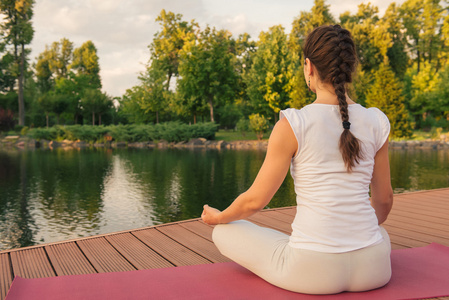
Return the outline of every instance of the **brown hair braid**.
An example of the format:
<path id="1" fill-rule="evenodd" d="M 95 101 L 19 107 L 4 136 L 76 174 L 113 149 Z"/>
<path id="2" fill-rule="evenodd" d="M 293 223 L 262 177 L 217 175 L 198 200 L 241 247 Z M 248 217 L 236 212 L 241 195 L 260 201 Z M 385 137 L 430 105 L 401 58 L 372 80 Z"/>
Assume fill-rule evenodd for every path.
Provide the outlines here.
<path id="1" fill-rule="evenodd" d="M 355 46 L 349 31 L 340 27 L 340 25 L 326 25 L 314 29 L 308 36 L 303 47 L 304 57 L 309 59 L 315 67 L 322 82 L 331 83 L 335 90 L 338 100 L 342 122 L 344 129 L 340 137 L 339 148 L 344 162 L 348 172 L 351 172 L 356 163 L 358 164 L 362 156 L 361 142 L 350 132 L 348 106 L 346 99 L 346 84 L 352 82 L 352 74 L 355 70 L 357 63 L 357 58 Z"/>

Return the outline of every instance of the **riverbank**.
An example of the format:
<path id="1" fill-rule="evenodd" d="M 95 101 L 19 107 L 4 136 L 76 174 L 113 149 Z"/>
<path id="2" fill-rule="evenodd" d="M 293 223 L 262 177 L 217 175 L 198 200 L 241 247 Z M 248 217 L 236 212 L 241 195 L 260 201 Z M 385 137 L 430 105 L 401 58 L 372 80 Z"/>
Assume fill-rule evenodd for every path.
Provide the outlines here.
<path id="1" fill-rule="evenodd" d="M 151 141 L 145 142 L 125 143 L 127 142 L 116 142 L 110 141 L 102 143 L 89 143 L 81 141 L 76 141 L 64 140 L 60 141 L 38 140 L 17 136 L 8 136 L 0 139 L 0 148 L 34 149 L 39 148 L 45 149 L 64 148 L 70 149 L 71 148 L 79 149 L 96 147 L 109 148 L 157 148 L 161 149 L 170 148 L 196 148 L 219 149 L 266 149 L 268 144 L 268 140 L 249 140 L 235 141 L 213 140 L 208 140 L 204 138 L 199 138 L 191 139 L 187 142 L 169 142 L 162 140 L 155 142 Z"/>
<path id="2" fill-rule="evenodd" d="M 108 148 L 156 148 L 160 149 L 171 148 L 194 148 L 217 149 L 257 149 L 266 150 L 269 141 L 265 139 L 260 141 L 256 140 L 233 140 L 229 141 L 219 140 L 208 140 L 204 138 L 199 138 L 191 139 L 187 142 L 169 142 L 162 140 L 155 142 L 151 141 L 147 142 L 139 142 L 131 143 L 110 141 L 102 143 L 89 143 L 81 141 L 76 141 L 64 140 L 60 141 L 38 140 L 17 136 L 8 136 L 0 139 L 0 148 L 6 148 L 29 149 L 43 148 L 43 149 L 66 148 L 68 149 L 73 148 L 77 149 L 97 147 Z M 449 149 L 449 141 L 443 140 L 433 140 L 430 139 L 426 140 L 390 141 L 390 149 Z"/>

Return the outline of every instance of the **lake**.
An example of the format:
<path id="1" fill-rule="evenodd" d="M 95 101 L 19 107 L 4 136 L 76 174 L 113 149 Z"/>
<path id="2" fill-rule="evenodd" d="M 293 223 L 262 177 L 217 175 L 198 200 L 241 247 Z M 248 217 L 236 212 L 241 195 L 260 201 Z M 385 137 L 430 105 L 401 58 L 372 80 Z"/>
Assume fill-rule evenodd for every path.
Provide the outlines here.
<path id="1" fill-rule="evenodd" d="M 98 149 L 66 150 L 62 149 L 48 150 L 40 149 L 24 151 L 0 149 L 0 250 L 8 249 L 142 227 L 199 217 L 205 203 L 220 209 L 224 208 L 251 185 L 264 159 L 265 152 L 257 150 L 154 149 Z M 395 193 L 438 188 L 449 187 L 449 150 L 394 150 L 390 151 L 392 183 Z M 270 208 L 296 205 L 292 179 L 289 174 L 269 205 Z"/>

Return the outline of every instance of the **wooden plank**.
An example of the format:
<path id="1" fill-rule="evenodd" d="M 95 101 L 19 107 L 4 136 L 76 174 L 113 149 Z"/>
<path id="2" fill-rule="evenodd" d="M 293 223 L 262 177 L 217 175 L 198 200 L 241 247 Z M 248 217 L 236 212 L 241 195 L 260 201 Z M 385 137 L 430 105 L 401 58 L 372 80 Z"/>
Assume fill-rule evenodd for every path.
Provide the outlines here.
<path id="1" fill-rule="evenodd" d="M 172 225 L 168 226 L 161 226 L 156 229 L 161 232 L 168 236 L 169 236 L 186 247 L 197 253 L 203 257 L 215 263 L 220 262 L 229 262 L 230 260 L 219 252 L 216 246 L 210 241 L 184 228 L 179 225 Z"/>
<path id="2" fill-rule="evenodd" d="M 265 215 L 283 222 L 290 224 L 292 224 L 294 219 L 294 215 L 286 214 L 281 212 L 277 210 L 272 210 L 274 211 L 268 210 L 270 211 L 262 211 L 261 214 L 265 216 Z"/>
<path id="3" fill-rule="evenodd" d="M 429 243 L 424 242 L 417 240 L 412 239 L 403 237 L 399 235 L 397 235 L 393 233 L 388 232 L 390 237 L 391 243 L 404 246 L 408 248 L 419 247 L 421 247 L 429 245 Z"/>
<path id="4" fill-rule="evenodd" d="M 13 271 L 14 276 L 19 276 L 23 278 L 39 278 L 57 276 L 53 269 L 45 251 L 43 247 L 39 248 L 29 249 L 21 251 L 11 252 L 10 255 Z"/>
<path id="5" fill-rule="evenodd" d="M 431 228 L 427 227 L 414 223 L 406 223 L 399 221 L 393 219 L 395 218 L 388 218 L 386 222 L 383 224 L 399 228 L 406 229 L 430 235 L 443 237 L 449 239 L 449 230 L 443 230 L 439 228 Z"/>
<path id="6" fill-rule="evenodd" d="M 391 243 L 391 249 L 393 250 L 402 249 L 406 249 L 411 247 L 407 247 L 399 244 L 393 243 Z"/>
<path id="7" fill-rule="evenodd" d="M 97 273 L 95 269 L 84 255 L 75 242 L 71 242 L 67 243 L 63 243 L 56 245 L 51 245 L 44 247 L 52 264 L 57 276 L 66 275 L 71 275 L 88 274 Z"/>
<path id="8" fill-rule="evenodd" d="M 435 202 L 428 203 L 415 203 L 407 200 L 406 202 L 404 201 L 397 201 L 392 205 L 394 205 L 396 209 L 400 209 L 404 208 L 415 209 L 422 211 L 433 213 L 433 212 L 437 212 L 447 214 L 449 213 L 449 204 L 438 206 L 431 206 L 433 205 L 431 204 Z"/>
<path id="9" fill-rule="evenodd" d="M 284 210 L 278 210 L 278 212 L 289 215 L 294 217 L 295 216 L 297 211 L 297 207 L 295 206 L 293 206 L 288 209 Z"/>
<path id="10" fill-rule="evenodd" d="M 449 219 L 435 218 L 431 216 L 422 214 L 415 212 L 410 212 L 401 210 L 393 209 L 390 214 L 391 215 L 395 215 L 409 218 L 409 219 L 413 220 L 413 219 L 426 221 L 441 225 L 448 226 L 449 224 Z"/>
<path id="11" fill-rule="evenodd" d="M 421 194 L 417 195 L 405 195 L 403 196 L 399 195 L 395 196 L 395 200 L 402 202 L 409 201 L 407 200 L 411 199 L 423 202 L 430 202 L 438 204 L 446 204 L 448 201 L 447 196 L 441 196 L 430 194 Z"/>
<path id="12" fill-rule="evenodd" d="M 210 241 L 212 241 L 212 236 L 213 226 L 208 225 L 203 222 L 197 221 L 193 222 L 188 222 L 180 223 L 179 225 L 197 234 Z"/>
<path id="13" fill-rule="evenodd" d="M 277 220 L 272 218 L 265 217 L 261 214 L 259 213 L 247 218 L 247 219 L 252 222 L 259 224 L 265 227 L 269 227 L 287 234 L 290 234 L 292 231 L 291 224 Z"/>
<path id="14" fill-rule="evenodd" d="M 133 232 L 133 235 L 143 242 L 166 259 L 176 266 L 192 265 L 199 264 L 206 264 L 212 262 L 199 255 L 160 232 L 154 228 L 149 229 L 141 230 Z"/>
<path id="15" fill-rule="evenodd" d="M 446 246 L 449 246 L 449 239 L 447 238 L 436 236 L 426 234 L 406 229 L 404 229 L 387 225 L 384 225 L 384 227 L 387 231 L 389 233 L 401 236 L 402 237 L 420 241 L 424 242 L 427 244 L 429 244 L 433 242 L 436 242 Z"/>
<path id="16" fill-rule="evenodd" d="M 1 254 L 0 257 L 0 299 L 4 299 L 11 285 L 13 278 L 10 259 L 8 254 Z"/>
<path id="17" fill-rule="evenodd" d="M 410 224 L 414 224 L 421 227 L 440 230 L 444 232 L 449 232 L 449 225 L 443 225 L 435 223 L 430 221 L 417 219 L 413 219 L 395 214 L 390 214 L 386 222 L 391 222 L 389 221 L 398 222 L 405 225 L 403 226 L 407 226 Z"/>
<path id="18" fill-rule="evenodd" d="M 103 237 L 98 238 L 94 238 L 82 240 L 78 241 L 77 244 L 94 267 L 99 273 L 110 272 L 132 271 L 136 269 Z"/>
<path id="19" fill-rule="evenodd" d="M 445 210 L 449 209 L 449 205 L 446 203 L 438 203 L 434 201 L 429 201 L 417 200 L 408 198 L 404 201 L 405 200 L 398 201 L 394 201 L 393 206 L 397 206 L 398 204 L 417 205 L 422 206 L 420 207 L 425 207 L 429 209 L 445 209 Z"/>
<path id="20" fill-rule="evenodd" d="M 169 262 L 161 256 L 139 240 L 134 236 L 130 233 L 123 233 L 114 235 L 106 236 L 106 238 L 117 251 L 118 251 L 135 267 L 140 270 L 145 269 L 173 267 L 174 265 Z"/>

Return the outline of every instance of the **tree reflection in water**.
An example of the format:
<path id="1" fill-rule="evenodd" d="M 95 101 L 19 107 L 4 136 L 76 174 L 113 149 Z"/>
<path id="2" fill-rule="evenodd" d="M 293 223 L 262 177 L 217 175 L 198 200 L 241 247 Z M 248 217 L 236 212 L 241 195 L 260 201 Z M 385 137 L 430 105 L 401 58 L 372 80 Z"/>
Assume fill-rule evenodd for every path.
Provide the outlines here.
<path id="1" fill-rule="evenodd" d="M 7 249 L 141 227 L 199 217 L 205 202 L 222 210 L 236 197 L 251 185 L 264 159 L 265 152 L 244 150 L 166 149 L 162 150 L 136 149 L 30 150 L 24 151 L 0 149 L 0 250 Z M 449 187 L 449 150 L 390 150 L 392 184 L 395 192 L 399 192 Z M 295 205 L 295 197 L 292 180 L 289 174 L 268 207 L 279 207 Z"/>

